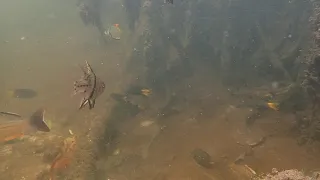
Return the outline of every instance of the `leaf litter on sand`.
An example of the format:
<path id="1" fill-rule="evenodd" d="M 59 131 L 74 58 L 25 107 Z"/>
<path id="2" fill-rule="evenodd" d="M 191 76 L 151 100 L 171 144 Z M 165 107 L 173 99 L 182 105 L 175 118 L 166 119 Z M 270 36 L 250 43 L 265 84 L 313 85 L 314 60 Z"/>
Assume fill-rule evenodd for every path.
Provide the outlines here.
<path id="1" fill-rule="evenodd" d="M 70 137 L 69 137 L 64 140 L 62 146 L 60 147 L 60 151 L 53 161 L 50 168 L 50 180 L 54 180 L 55 176 L 55 172 L 56 170 L 60 170 L 67 167 L 71 163 L 75 148 L 76 144 L 76 137 L 74 136 Z"/>
<path id="2" fill-rule="evenodd" d="M 267 174 L 267 175 L 263 177 L 257 178 L 254 180 L 316 180 L 320 179 L 319 177 L 311 177 L 307 176 L 301 171 L 294 169 L 280 171 L 278 172 L 274 167 L 271 174 Z"/>
<path id="3" fill-rule="evenodd" d="M 0 157 L 3 156 L 7 156 L 11 154 L 12 154 L 12 145 L 4 145 L 4 146 L 0 148 Z"/>
<path id="4" fill-rule="evenodd" d="M 153 124 L 155 121 L 148 120 L 144 120 L 146 121 L 142 121 L 140 124 L 140 127 L 147 127 Z"/>
<path id="5" fill-rule="evenodd" d="M 50 132 L 50 129 L 47 124 L 45 118 L 44 113 L 45 115 L 45 110 L 41 108 L 40 108 L 31 115 L 30 118 L 20 118 L 20 120 L 10 120 L 7 116 L 3 119 L 1 119 L 0 126 L 0 143 L 4 143 L 11 142 L 11 141 L 19 139 L 24 136 L 27 135 L 33 134 L 38 131 L 46 132 Z M 17 114 L 13 113 L 6 113 L 6 115 L 11 115 L 12 116 L 17 117 Z"/>

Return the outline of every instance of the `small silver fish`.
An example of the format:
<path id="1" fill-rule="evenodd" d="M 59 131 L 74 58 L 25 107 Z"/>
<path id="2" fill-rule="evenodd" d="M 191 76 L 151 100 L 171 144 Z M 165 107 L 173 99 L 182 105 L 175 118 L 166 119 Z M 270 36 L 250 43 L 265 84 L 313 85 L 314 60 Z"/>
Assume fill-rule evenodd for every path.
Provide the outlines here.
<path id="1" fill-rule="evenodd" d="M 80 103 L 79 109 L 81 109 L 87 104 L 89 104 L 89 109 L 90 109 L 94 108 L 95 102 L 96 99 L 104 92 L 105 88 L 105 84 L 100 78 L 96 77 L 95 73 L 94 72 L 88 62 L 86 60 L 86 67 L 80 66 L 84 74 L 83 75 L 79 80 L 74 82 L 74 95 L 76 94 L 80 94 L 84 95 Z"/>

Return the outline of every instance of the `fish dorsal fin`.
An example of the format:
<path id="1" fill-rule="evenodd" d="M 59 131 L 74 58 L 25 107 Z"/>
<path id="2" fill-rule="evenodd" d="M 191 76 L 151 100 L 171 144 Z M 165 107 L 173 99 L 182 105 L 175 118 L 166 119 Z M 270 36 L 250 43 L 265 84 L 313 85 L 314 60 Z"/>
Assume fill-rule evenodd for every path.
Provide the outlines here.
<path id="1" fill-rule="evenodd" d="M 84 74 L 84 76 L 88 76 L 93 73 L 93 71 L 91 67 L 87 61 L 86 62 L 85 60 L 86 64 L 85 66 L 78 64 L 78 65 Z"/>
<path id="2" fill-rule="evenodd" d="M 88 79 L 89 83 L 91 84 L 92 90 L 90 97 L 92 96 L 95 90 L 96 86 L 96 76 L 89 63 L 86 61 L 87 73 L 89 74 Z"/>
<path id="3" fill-rule="evenodd" d="M 32 114 L 29 120 L 29 122 L 31 126 L 32 127 L 39 131 L 48 132 L 50 132 L 50 128 L 49 127 L 45 121 L 44 118 L 45 110 L 42 108 L 39 109 Z"/>
<path id="4" fill-rule="evenodd" d="M 89 63 L 86 61 L 86 71 L 87 69 L 86 73 L 90 75 L 90 74 L 94 74 L 95 75 Z"/>
<path id="5" fill-rule="evenodd" d="M 86 63 L 85 67 L 81 65 L 79 65 L 80 69 L 82 70 L 84 74 L 83 78 L 87 78 L 91 75 L 95 76 L 95 74 L 90 65 L 87 61 L 85 61 Z"/>
<path id="6" fill-rule="evenodd" d="M 79 64 L 80 69 L 81 69 L 84 74 L 84 78 L 85 77 L 89 75 L 86 69 L 88 69 L 83 66 Z"/>

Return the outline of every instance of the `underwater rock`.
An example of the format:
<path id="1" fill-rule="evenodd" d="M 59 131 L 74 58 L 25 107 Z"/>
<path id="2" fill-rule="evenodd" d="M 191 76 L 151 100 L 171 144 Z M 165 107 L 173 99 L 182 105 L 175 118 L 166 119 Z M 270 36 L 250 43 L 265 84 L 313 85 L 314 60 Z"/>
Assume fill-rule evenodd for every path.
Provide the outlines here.
<path id="1" fill-rule="evenodd" d="M 207 168 L 211 168 L 214 163 L 211 159 L 211 157 L 208 153 L 201 149 L 197 148 L 198 149 L 194 149 L 191 153 L 191 154 L 193 158 L 196 162 L 198 164 L 203 167 Z"/>

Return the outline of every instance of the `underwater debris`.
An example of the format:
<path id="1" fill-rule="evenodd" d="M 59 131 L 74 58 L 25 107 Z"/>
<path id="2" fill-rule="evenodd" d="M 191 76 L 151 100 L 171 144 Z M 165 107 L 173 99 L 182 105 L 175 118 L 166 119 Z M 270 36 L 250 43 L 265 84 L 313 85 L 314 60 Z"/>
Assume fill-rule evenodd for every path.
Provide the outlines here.
<path id="1" fill-rule="evenodd" d="M 268 107 L 276 111 L 279 111 L 279 103 L 275 103 L 269 102 L 271 103 L 267 103 Z"/>
<path id="2" fill-rule="evenodd" d="M 151 95 L 152 94 L 152 90 L 148 88 L 146 88 L 139 86 L 134 85 L 130 87 L 129 88 L 126 92 L 126 94 L 131 95 L 139 95 L 147 97 Z"/>
<path id="3" fill-rule="evenodd" d="M 301 171 L 294 169 L 279 171 L 277 171 L 274 167 L 271 174 L 267 174 L 266 176 L 258 178 L 255 179 L 258 180 L 313 180 L 311 177 L 304 175 L 305 174 Z M 317 180 L 318 179 L 314 179 L 315 180 Z"/>
<path id="4" fill-rule="evenodd" d="M 246 119 L 245 123 L 246 123 L 247 126 L 249 126 L 253 125 L 256 120 L 261 117 L 261 113 L 260 111 L 262 110 L 252 109 L 251 108 L 250 113 Z"/>
<path id="5" fill-rule="evenodd" d="M 60 151 L 53 161 L 50 168 L 50 180 L 54 180 L 55 174 L 55 170 L 57 170 L 65 168 L 70 164 L 73 156 L 76 144 L 76 140 L 75 136 L 71 136 L 73 137 L 69 137 L 64 140 L 63 143 L 62 148 L 61 146 Z"/>
<path id="6" fill-rule="evenodd" d="M 251 143 L 246 143 L 252 148 L 254 148 L 261 145 L 265 143 L 266 139 L 265 135 L 264 137 L 260 138 L 258 141 Z"/>
<path id="7" fill-rule="evenodd" d="M 311 115 L 302 118 L 298 118 L 297 123 L 297 127 L 300 133 L 300 136 L 297 141 L 298 141 L 298 145 L 302 145 L 309 144 L 313 143 L 315 140 L 319 140 L 320 138 L 320 119 L 316 116 L 314 117 Z"/>
<path id="8" fill-rule="evenodd" d="M 247 153 L 243 153 L 239 155 L 239 158 L 238 156 L 234 162 L 236 164 L 238 164 L 242 162 L 243 161 L 244 161 L 246 154 Z"/>
<path id="9" fill-rule="evenodd" d="M 44 118 L 44 110 L 42 109 L 38 109 L 40 110 L 35 111 L 32 115 L 28 120 L 23 119 L 16 121 L 18 120 L 6 120 L 0 123 L 0 143 L 3 142 L 8 142 L 22 137 L 29 134 L 36 132 L 36 131 L 49 132 L 50 130 Z M 14 114 L 15 113 L 11 113 L 10 115 Z"/>
<path id="10" fill-rule="evenodd" d="M 23 117 L 22 116 L 16 113 L 12 112 L 0 112 L 1 114 L 5 115 L 9 115 L 14 116 L 19 118 Z"/>
<path id="11" fill-rule="evenodd" d="M 319 32 L 320 26 L 319 22 L 320 18 L 320 4 L 318 1 L 314 1 L 313 3 L 312 1 L 313 7 L 313 11 L 311 16 L 309 20 L 311 27 L 313 31 L 312 36 L 312 41 L 310 49 L 304 62 L 307 66 L 306 70 L 304 72 L 304 78 L 301 84 L 301 85 L 306 91 L 308 95 L 312 98 L 314 111 L 315 110 L 316 110 L 320 103 L 320 73 L 319 75 L 320 69 L 320 55 L 319 57 L 320 49 L 320 30 Z"/>
<path id="12" fill-rule="evenodd" d="M 140 124 L 140 127 L 147 127 L 153 124 L 154 124 L 155 121 L 149 120 L 144 120 L 146 121 L 142 121 Z"/>
<path id="13" fill-rule="evenodd" d="M 214 163 L 212 160 L 211 156 L 208 153 L 201 149 L 197 148 L 198 149 L 194 149 L 191 153 L 191 154 L 193 158 L 196 162 L 199 165 L 206 168 L 211 168 Z"/>
<path id="14" fill-rule="evenodd" d="M 17 89 L 11 90 L 7 92 L 8 96 L 10 97 L 22 99 L 27 99 L 36 97 L 38 93 L 35 90 L 23 88 L 19 88 Z"/>
<path id="15" fill-rule="evenodd" d="M 235 164 L 239 164 L 243 162 L 245 159 L 245 157 L 250 156 L 252 156 L 254 153 L 253 148 L 249 146 L 248 146 L 245 151 L 245 152 L 240 154 L 236 159 L 234 162 Z"/>
<path id="16" fill-rule="evenodd" d="M 109 36 L 110 37 L 115 40 L 120 40 L 121 38 L 121 29 L 119 28 L 119 24 L 113 24 L 113 25 L 109 27 L 107 31 L 104 31 L 104 34 Z"/>
<path id="17" fill-rule="evenodd" d="M 245 168 L 249 170 L 252 174 L 252 175 L 256 175 L 257 174 L 252 168 L 247 165 L 244 165 Z"/>
<path id="18" fill-rule="evenodd" d="M 173 0 L 164 0 L 164 3 L 169 4 L 173 4 Z"/>
<path id="19" fill-rule="evenodd" d="M 0 147 L 0 157 L 2 157 L 7 156 L 12 154 L 12 148 L 13 150 L 12 145 L 5 145 L 2 147 Z"/>

